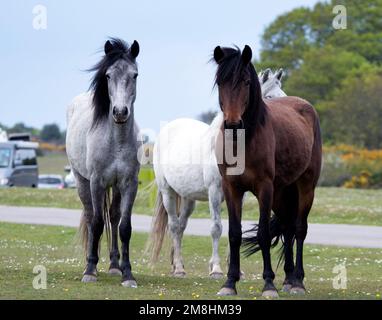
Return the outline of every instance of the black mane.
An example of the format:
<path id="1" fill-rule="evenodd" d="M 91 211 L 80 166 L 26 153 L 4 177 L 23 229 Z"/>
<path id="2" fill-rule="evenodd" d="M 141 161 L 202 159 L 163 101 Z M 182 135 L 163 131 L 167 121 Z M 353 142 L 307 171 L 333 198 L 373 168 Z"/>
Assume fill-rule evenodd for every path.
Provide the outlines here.
<path id="1" fill-rule="evenodd" d="M 107 81 L 105 74 L 109 67 L 113 65 L 117 60 L 122 59 L 133 61 L 130 55 L 129 46 L 126 42 L 120 39 L 112 38 L 108 41 L 110 41 L 113 47 L 112 51 L 104 55 L 102 59 L 94 66 L 87 71 L 96 72 L 93 77 L 89 89 L 93 91 L 93 99 L 92 101 L 94 110 L 93 115 L 93 122 L 92 127 L 96 127 L 100 122 L 107 118 L 109 114 L 110 104 Z"/>
<path id="2" fill-rule="evenodd" d="M 256 127 L 257 124 L 264 125 L 266 113 L 266 107 L 262 98 L 261 87 L 256 71 L 252 63 L 245 65 L 242 62 L 241 50 L 237 47 L 234 48 L 222 48 L 225 57 L 219 62 L 214 86 L 226 83 L 231 83 L 233 91 L 238 84 L 239 84 L 243 77 L 244 72 L 249 72 L 251 81 L 250 86 L 250 90 L 249 103 L 243 117 L 244 125 L 246 129 L 250 129 Z M 246 134 L 249 134 L 251 130 L 246 130 Z"/>

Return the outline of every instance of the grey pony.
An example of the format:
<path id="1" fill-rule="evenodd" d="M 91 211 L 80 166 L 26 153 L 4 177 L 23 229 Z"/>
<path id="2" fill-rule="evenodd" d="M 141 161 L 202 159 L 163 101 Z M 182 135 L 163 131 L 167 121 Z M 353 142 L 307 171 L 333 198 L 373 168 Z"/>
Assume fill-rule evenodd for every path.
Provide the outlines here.
<path id="1" fill-rule="evenodd" d="M 138 176 L 140 165 L 137 155 L 141 144 L 138 133 L 139 129 L 134 120 L 134 104 L 136 97 L 136 84 L 138 73 L 136 58 L 139 53 L 139 45 L 136 40 L 131 46 L 119 39 L 113 38 L 105 43 L 104 48 L 105 54 L 99 63 L 89 70 L 95 72 L 90 88 L 90 92 L 76 96 L 67 109 L 67 128 L 66 147 L 68 158 L 77 182 L 78 194 L 83 206 L 83 213 L 80 227 L 87 256 L 87 262 L 83 277 L 81 282 L 93 282 L 97 280 L 97 265 L 99 258 L 99 242 L 104 229 L 109 240 L 110 258 L 109 273 L 122 275 L 122 285 L 128 287 L 138 287 L 132 273 L 129 255 L 129 244 L 132 230 L 131 223 L 131 215 L 133 203 L 137 194 Z M 118 230 L 122 244 L 121 250 L 122 258 L 119 264 L 120 256 L 118 241 Z M 112 200 L 110 206 L 108 193 L 112 188 Z"/>

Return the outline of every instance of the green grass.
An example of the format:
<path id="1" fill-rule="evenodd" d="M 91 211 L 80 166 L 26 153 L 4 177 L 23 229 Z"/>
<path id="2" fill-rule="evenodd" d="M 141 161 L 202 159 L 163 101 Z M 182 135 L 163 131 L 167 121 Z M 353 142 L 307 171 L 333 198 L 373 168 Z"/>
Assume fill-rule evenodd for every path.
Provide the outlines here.
<path id="1" fill-rule="evenodd" d="M 308 220 L 313 223 L 337 223 L 382 226 L 382 190 L 368 190 L 337 188 L 317 188 L 315 201 Z M 77 195 L 76 190 L 64 189 L 66 190 L 44 190 L 21 188 L 16 188 L 12 189 L 0 189 L 0 205 L 57 207 L 64 208 L 81 209 L 81 204 Z M 149 185 L 151 168 L 141 168 L 140 178 L 141 182 L 137 198 L 133 209 L 135 213 L 151 215 L 155 201 L 155 185 Z M 258 207 L 256 199 L 252 195 L 248 195 L 245 202 L 243 215 L 243 219 L 252 220 L 254 221 L 258 219 Z M 192 217 L 205 218 L 209 218 L 208 202 L 198 202 Z M 227 218 L 226 204 L 223 204 L 222 218 Z"/>
<path id="2" fill-rule="evenodd" d="M 69 164 L 65 153 L 55 153 L 55 154 L 51 154 L 43 156 L 38 157 L 39 173 L 40 174 L 58 174 L 64 176 L 67 174 L 64 170 L 65 166 Z"/>
<path id="3" fill-rule="evenodd" d="M 224 280 L 209 280 L 207 267 L 211 249 L 209 237 L 185 237 L 183 247 L 184 260 L 187 277 L 183 279 L 175 279 L 168 275 L 170 269 L 168 255 L 164 255 L 154 269 L 149 266 L 143 252 L 147 234 L 133 233 L 131 245 L 131 260 L 134 273 L 138 283 L 138 289 L 123 288 L 120 284 L 120 278 L 107 275 L 108 262 L 106 251 L 102 250 L 102 257 L 98 267 L 99 275 L 97 283 L 85 284 L 80 282 L 84 265 L 82 253 L 75 240 L 76 229 L 72 228 L 24 225 L 0 223 L 0 299 L 217 299 L 216 294 Z M 306 245 L 304 258 L 305 264 L 307 294 L 303 297 L 293 297 L 285 293 L 280 293 L 281 299 L 381 299 L 382 283 L 382 250 L 345 248 Z M 260 253 L 250 258 L 242 258 L 242 269 L 245 273 L 245 279 L 238 283 L 238 296 L 234 299 L 261 299 L 262 279 L 262 263 Z M 340 263 L 346 263 L 347 273 L 347 290 L 333 290 L 333 268 Z M 34 265 L 43 265 L 47 269 L 47 290 L 37 290 L 32 287 Z M 284 275 L 280 266 L 276 274 L 276 286 L 280 289 Z M 227 239 L 223 238 L 221 244 L 221 256 L 225 256 Z M 276 260 L 276 250 L 272 253 Z M 222 269 L 226 269 L 225 262 Z"/>

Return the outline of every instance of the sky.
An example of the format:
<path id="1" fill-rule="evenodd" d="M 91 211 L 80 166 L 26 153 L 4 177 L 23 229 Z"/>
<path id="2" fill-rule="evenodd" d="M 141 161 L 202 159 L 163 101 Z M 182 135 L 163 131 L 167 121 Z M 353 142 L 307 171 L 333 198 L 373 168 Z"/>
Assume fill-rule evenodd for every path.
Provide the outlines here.
<path id="1" fill-rule="evenodd" d="M 101 59 L 103 46 L 108 37 L 119 37 L 131 43 L 136 39 L 140 45 L 140 53 L 137 59 L 139 71 L 135 109 L 136 120 L 142 129 L 158 131 L 161 123 L 183 117 L 196 118 L 201 112 L 218 109 L 217 92 L 212 89 L 216 65 L 208 62 L 216 45 L 228 46 L 235 44 L 242 48 L 246 44 L 250 45 L 256 57 L 261 47 L 260 38 L 264 28 L 280 14 L 300 6 L 313 6 L 318 0 L 277 0 L 257 1 L 253 0 L 221 1 L 194 0 L 190 1 L 109 0 L 105 1 L 83 0 L 79 1 L 69 0 L 8 0 L 2 2 L 0 13 L 1 56 L 0 63 L 2 78 L 0 84 L 0 123 L 10 126 L 17 122 L 40 128 L 47 123 L 57 123 L 63 131 L 66 127 L 66 107 L 76 95 L 88 90 L 91 74 L 85 71 Z M 36 30 L 33 26 L 37 16 L 32 12 L 36 5 L 43 5 L 47 10 L 47 29 Z"/>

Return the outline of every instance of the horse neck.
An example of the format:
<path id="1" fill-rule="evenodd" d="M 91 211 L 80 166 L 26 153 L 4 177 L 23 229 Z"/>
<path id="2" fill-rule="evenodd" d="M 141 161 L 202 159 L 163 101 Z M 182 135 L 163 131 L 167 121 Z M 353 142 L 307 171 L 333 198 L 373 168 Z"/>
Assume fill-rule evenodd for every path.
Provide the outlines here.
<path id="1" fill-rule="evenodd" d="M 116 124 L 113 119 L 112 116 L 109 116 L 109 126 L 111 133 L 112 137 L 116 144 L 121 145 L 125 145 L 135 141 L 136 139 L 135 128 L 134 113 L 131 109 L 131 113 L 126 122 L 122 124 Z"/>
<path id="2" fill-rule="evenodd" d="M 260 84 L 256 85 L 252 80 L 250 91 L 249 104 L 243 116 L 244 127 L 246 131 L 246 136 L 248 137 L 252 135 L 256 129 L 264 123 L 266 115 L 266 107 L 261 94 Z"/>

